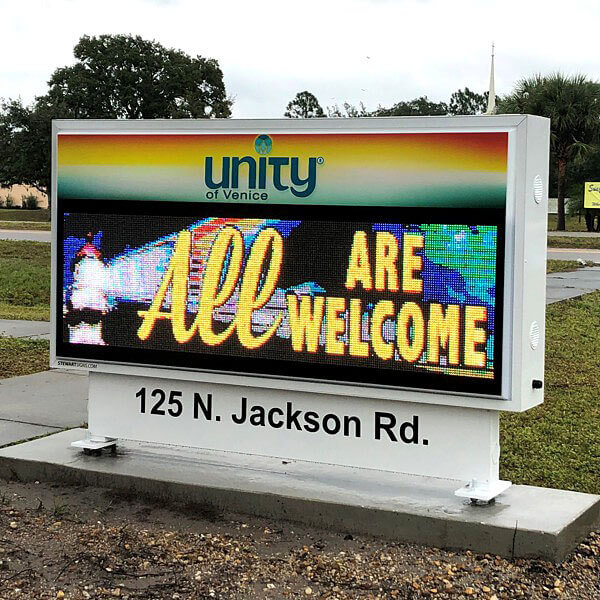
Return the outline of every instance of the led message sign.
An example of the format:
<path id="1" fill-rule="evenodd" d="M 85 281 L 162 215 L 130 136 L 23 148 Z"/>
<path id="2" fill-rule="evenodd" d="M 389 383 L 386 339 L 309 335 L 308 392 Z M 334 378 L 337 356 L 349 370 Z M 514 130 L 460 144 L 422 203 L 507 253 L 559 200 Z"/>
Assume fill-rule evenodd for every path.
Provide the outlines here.
<path id="1" fill-rule="evenodd" d="M 241 205 L 234 207 L 203 207 L 201 218 L 165 214 L 172 206 L 154 203 L 154 215 L 65 212 L 62 231 L 63 251 L 62 337 L 59 344 L 65 355 L 184 367 L 439 389 L 459 389 L 498 394 L 500 366 L 497 319 L 501 286 L 498 252 L 503 240 L 498 210 L 473 221 L 473 215 L 441 213 L 449 218 L 418 224 L 416 212 L 403 209 L 370 210 L 358 209 L 315 211 L 321 218 L 302 219 L 287 207 L 286 218 L 277 218 L 282 209 Z"/>
<path id="2" fill-rule="evenodd" d="M 526 200 L 523 170 L 514 170 L 518 154 L 538 146 L 522 142 L 527 131 L 543 139 L 546 125 L 528 116 L 425 120 L 381 119 L 346 121 L 331 119 L 309 121 L 106 122 L 66 121 L 55 124 L 53 176 L 53 314 L 52 365 L 119 373 L 177 377 L 240 385 L 496 408 L 498 399 L 517 400 L 514 410 L 540 402 L 531 380 L 543 378 L 543 356 L 528 338 L 530 330 L 543 332 L 543 300 L 526 286 L 543 289 L 543 258 L 539 252 L 524 257 L 522 250 L 545 238 L 543 205 Z M 540 165 L 527 181 L 533 182 L 545 163 L 536 156 L 526 163 Z"/>

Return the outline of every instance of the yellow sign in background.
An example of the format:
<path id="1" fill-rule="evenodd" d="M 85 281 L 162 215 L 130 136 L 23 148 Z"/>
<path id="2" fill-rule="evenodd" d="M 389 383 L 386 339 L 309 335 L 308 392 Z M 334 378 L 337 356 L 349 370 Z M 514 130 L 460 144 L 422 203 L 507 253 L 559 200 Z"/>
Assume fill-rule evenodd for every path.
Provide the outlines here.
<path id="1" fill-rule="evenodd" d="M 584 208 L 593 208 L 600 209 L 600 182 L 585 182 L 584 201 Z"/>

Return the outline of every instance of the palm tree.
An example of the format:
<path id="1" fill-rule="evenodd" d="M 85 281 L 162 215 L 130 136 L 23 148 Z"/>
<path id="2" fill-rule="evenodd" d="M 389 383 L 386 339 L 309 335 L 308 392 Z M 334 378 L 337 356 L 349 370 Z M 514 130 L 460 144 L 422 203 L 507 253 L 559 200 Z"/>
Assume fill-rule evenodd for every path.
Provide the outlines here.
<path id="1" fill-rule="evenodd" d="M 566 176 L 569 165 L 583 157 L 586 153 L 595 148 L 600 138 L 600 83 L 589 80 L 583 75 L 566 76 L 560 73 L 555 73 L 548 76 L 537 75 L 519 80 L 512 94 L 500 100 L 498 112 L 530 114 L 544 116 L 551 119 L 551 152 L 557 175 L 557 186 L 558 208 L 557 230 L 565 231 L 565 206 Z"/>

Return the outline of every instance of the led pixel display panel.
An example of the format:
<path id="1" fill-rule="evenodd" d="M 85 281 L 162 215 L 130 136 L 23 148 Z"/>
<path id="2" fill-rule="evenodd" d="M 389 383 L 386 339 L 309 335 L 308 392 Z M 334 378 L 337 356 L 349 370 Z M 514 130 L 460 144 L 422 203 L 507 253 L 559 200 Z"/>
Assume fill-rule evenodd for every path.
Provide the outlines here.
<path id="1" fill-rule="evenodd" d="M 62 247 L 59 355 L 81 358 L 218 371 L 493 394 L 500 392 L 503 211 L 437 211 L 433 222 L 423 223 L 422 215 L 408 209 L 378 210 L 353 207 L 312 210 L 308 219 L 305 210 L 255 205 L 203 205 L 199 214 L 154 204 L 150 215 L 133 206 L 124 214 L 114 214 L 105 205 L 98 213 L 63 210 L 59 234 Z"/>

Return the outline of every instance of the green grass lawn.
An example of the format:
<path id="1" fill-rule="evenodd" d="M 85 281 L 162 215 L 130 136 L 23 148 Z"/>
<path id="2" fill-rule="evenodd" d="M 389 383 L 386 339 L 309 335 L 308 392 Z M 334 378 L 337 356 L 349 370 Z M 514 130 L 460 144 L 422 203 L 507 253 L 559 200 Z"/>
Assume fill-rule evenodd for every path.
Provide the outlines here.
<path id="1" fill-rule="evenodd" d="M 49 320 L 50 282 L 50 244 L 41 242 L 0 240 L 0 318 L 8 319 Z"/>
<path id="2" fill-rule="evenodd" d="M 0 221 L 21 221 L 44 222 L 49 222 L 50 218 L 50 213 L 49 209 L 38 209 L 34 210 L 18 209 L 10 209 L 0 208 Z"/>
<path id="3" fill-rule="evenodd" d="M 600 235 L 597 237 L 584 237 L 582 238 L 572 237 L 548 236 L 548 248 L 565 248 L 596 249 L 600 249 Z"/>
<path id="4" fill-rule="evenodd" d="M 0 220 L 0 230 L 35 230 L 48 231 L 52 228 L 49 222 L 27 222 L 5 221 Z M 0 218 L 2 215 L 0 212 Z"/>
<path id="5" fill-rule="evenodd" d="M 578 216 L 566 216 L 566 231 L 587 231 L 584 217 L 582 215 L 580 220 Z M 548 231 L 556 231 L 557 215 L 548 215 Z"/>
<path id="6" fill-rule="evenodd" d="M 0 379 L 10 377 L 30 374 L 48 369 L 49 359 L 49 342 L 46 340 L 39 340 L 21 339 L 0 337 Z"/>
<path id="7" fill-rule="evenodd" d="M 598 494 L 600 487 L 600 291 L 579 298 L 550 305 L 547 310 L 546 366 L 545 381 L 545 403 L 522 414 L 501 414 L 501 477 L 516 483 L 573 490 Z"/>
<path id="8" fill-rule="evenodd" d="M 547 260 L 547 273 L 564 272 L 573 271 L 584 266 L 577 261 L 555 260 Z"/>

